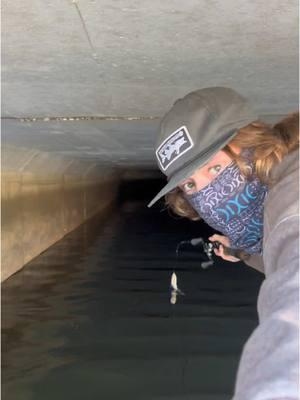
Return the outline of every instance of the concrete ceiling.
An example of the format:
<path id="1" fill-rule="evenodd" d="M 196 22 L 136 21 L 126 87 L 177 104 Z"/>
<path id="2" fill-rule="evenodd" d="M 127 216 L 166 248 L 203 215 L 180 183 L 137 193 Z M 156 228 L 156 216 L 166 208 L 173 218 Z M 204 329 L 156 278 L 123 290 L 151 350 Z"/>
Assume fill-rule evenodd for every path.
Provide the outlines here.
<path id="1" fill-rule="evenodd" d="M 111 0 L 3 0 L 2 91 L 2 117 L 8 119 L 4 125 L 4 143 L 8 145 L 33 148 L 70 157 L 95 160 L 118 160 L 124 163 L 155 166 L 153 148 L 158 120 L 177 98 L 196 88 L 219 85 L 233 87 L 251 99 L 259 114 L 270 117 L 296 110 L 298 106 L 298 0 L 251 1 L 223 0 L 173 0 L 169 1 Z M 61 121 L 57 117 L 114 117 L 122 119 L 116 122 L 85 118 L 83 123 L 76 119 Z M 126 121 L 126 117 L 135 117 L 136 121 Z"/>
<path id="2" fill-rule="evenodd" d="M 6 146 L 6 151 L 3 158 L 6 167 L 12 170 L 18 165 L 20 170 L 32 156 L 32 152 L 25 152 L 29 155 L 23 159 L 19 153 L 12 157 L 13 149 L 36 149 L 35 154 L 48 153 L 48 157 L 55 156 L 66 159 L 74 159 L 107 165 L 114 165 L 118 167 L 130 168 L 136 166 L 145 169 L 151 169 L 156 165 L 154 152 L 155 140 L 155 135 L 158 129 L 158 120 L 89 120 L 45 121 L 41 120 L 35 121 L 21 121 L 17 119 L 3 119 L 2 124 L 2 141 Z M 47 165 L 47 172 L 50 166 Z"/>
<path id="3" fill-rule="evenodd" d="M 194 89 L 207 86 L 226 85 L 237 89 L 253 100 L 260 114 L 276 114 L 291 111 L 297 106 L 298 38 L 298 0 L 274 0 L 270 2 L 259 0 L 244 1 L 232 0 L 173 0 L 169 1 L 113 0 L 3 0 L 3 63 L 2 67 L 3 87 L 3 98 L 2 115 L 7 117 L 60 116 L 160 116 L 168 109 L 175 99 Z"/>

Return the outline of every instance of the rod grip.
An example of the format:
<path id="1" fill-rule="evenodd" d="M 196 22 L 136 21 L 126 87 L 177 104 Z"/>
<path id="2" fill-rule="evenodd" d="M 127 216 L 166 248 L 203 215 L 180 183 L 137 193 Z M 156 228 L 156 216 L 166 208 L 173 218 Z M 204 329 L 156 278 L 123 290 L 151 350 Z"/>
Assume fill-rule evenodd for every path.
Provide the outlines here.
<path id="1" fill-rule="evenodd" d="M 224 254 L 233 256 L 240 259 L 241 260 L 245 260 L 249 259 L 250 256 L 251 255 L 240 249 L 234 249 L 227 247 L 223 246 L 224 248 Z"/>
<path id="2" fill-rule="evenodd" d="M 235 249 L 227 247 L 223 245 L 224 253 L 225 255 L 229 255 L 240 259 L 243 260 L 247 260 L 250 256 L 251 255 L 247 253 L 240 249 Z M 218 247 L 222 244 L 220 242 L 216 241 L 212 243 L 213 244 L 215 248 L 220 248 Z"/>

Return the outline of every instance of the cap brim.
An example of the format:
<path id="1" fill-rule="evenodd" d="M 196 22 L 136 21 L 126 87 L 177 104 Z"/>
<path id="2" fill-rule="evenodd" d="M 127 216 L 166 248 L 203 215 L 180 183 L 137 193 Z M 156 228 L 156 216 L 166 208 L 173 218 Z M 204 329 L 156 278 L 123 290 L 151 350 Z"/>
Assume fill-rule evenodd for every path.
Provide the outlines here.
<path id="1" fill-rule="evenodd" d="M 204 164 L 219 151 L 227 145 L 237 133 L 237 129 L 233 129 L 235 130 L 229 134 L 226 140 L 224 140 L 220 143 L 217 144 L 206 152 L 194 160 L 172 176 L 168 182 L 163 188 L 152 200 L 147 206 L 149 208 L 161 198 L 177 186 L 184 180 L 186 179 L 194 173 L 196 169 L 200 168 Z M 244 121 L 249 123 L 253 121 L 253 117 L 250 121 Z"/>

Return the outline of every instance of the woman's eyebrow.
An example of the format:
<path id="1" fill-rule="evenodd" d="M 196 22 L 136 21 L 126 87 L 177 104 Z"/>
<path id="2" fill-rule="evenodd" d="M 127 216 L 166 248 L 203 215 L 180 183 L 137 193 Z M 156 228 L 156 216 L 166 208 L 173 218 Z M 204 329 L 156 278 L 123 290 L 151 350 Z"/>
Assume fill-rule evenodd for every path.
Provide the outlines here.
<path id="1" fill-rule="evenodd" d="M 201 168 L 205 167 L 206 166 L 219 164 L 223 163 L 221 161 L 211 160 L 207 162 L 200 167 Z"/>
<path id="2" fill-rule="evenodd" d="M 180 186 L 184 185 L 189 179 L 187 179 L 183 181 L 178 185 Z"/>
<path id="3" fill-rule="evenodd" d="M 208 161 L 208 162 L 202 165 L 199 169 L 201 169 L 210 165 L 211 161 Z"/>
<path id="4" fill-rule="evenodd" d="M 191 178 L 187 178 L 178 185 L 181 186 L 185 184 L 185 183 L 194 179 Z"/>

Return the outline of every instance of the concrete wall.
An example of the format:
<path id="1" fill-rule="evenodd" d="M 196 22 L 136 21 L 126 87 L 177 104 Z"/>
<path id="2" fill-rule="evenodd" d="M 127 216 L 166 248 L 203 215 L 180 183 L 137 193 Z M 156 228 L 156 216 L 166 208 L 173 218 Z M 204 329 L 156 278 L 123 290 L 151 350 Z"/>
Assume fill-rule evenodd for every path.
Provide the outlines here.
<path id="1" fill-rule="evenodd" d="M 46 153 L 39 153 L 32 157 L 32 151 L 18 148 L 6 148 L 3 153 L 7 159 L 11 155 L 11 162 L 6 162 L 2 174 L 2 266 L 1 281 L 6 279 L 43 251 L 86 220 L 99 212 L 106 212 L 113 207 L 120 180 L 119 174 L 110 167 L 95 168 L 92 164 L 58 158 Z M 9 168 L 13 163 L 16 168 Z"/>

